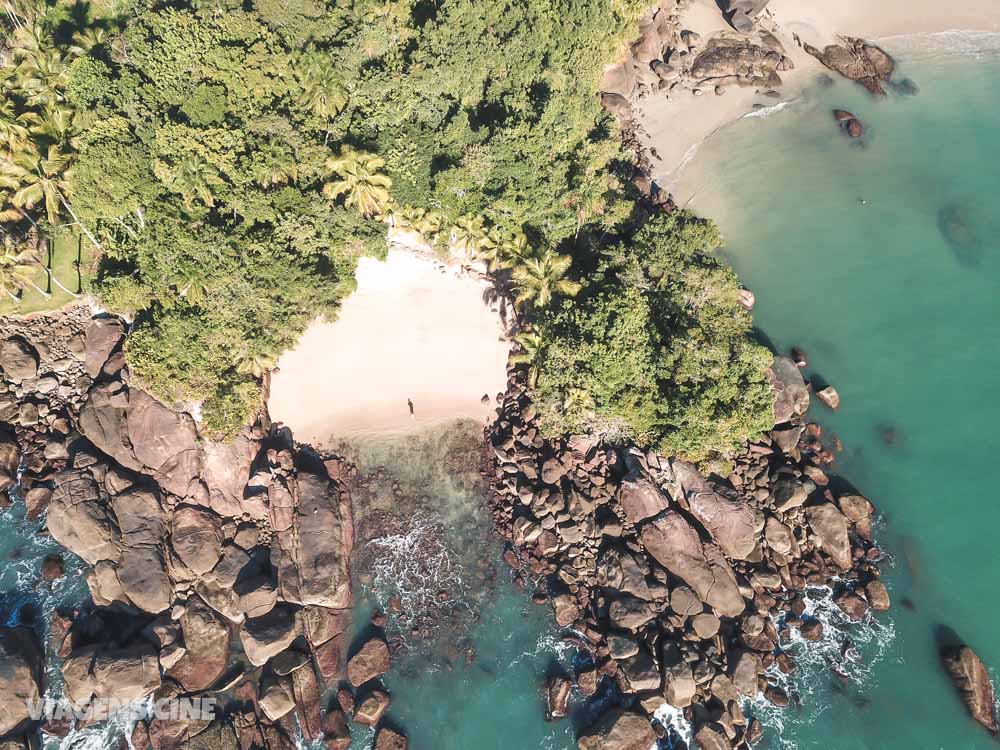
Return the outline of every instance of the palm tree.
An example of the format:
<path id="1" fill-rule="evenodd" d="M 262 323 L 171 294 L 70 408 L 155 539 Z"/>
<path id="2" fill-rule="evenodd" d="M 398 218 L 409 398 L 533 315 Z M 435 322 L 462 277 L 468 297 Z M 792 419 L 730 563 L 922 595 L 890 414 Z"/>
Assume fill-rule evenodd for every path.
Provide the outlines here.
<path id="1" fill-rule="evenodd" d="M 547 248 L 542 253 L 524 260 L 513 269 L 512 278 L 517 291 L 516 303 L 544 307 L 548 305 L 557 292 L 574 297 L 582 288 L 580 284 L 563 278 L 572 264 L 572 258 L 567 255 L 559 255 Z"/>
<path id="2" fill-rule="evenodd" d="M 216 169 L 199 157 L 193 155 L 176 165 L 168 165 L 161 163 L 154 165 L 154 174 L 168 186 L 181 195 L 183 203 L 189 210 L 193 210 L 195 198 L 209 207 L 213 207 L 215 203 L 212 187 L 224 184 Z"/>
<path id="3" fill-rule="evenodd" d="M 5 234 L 0 247 L 0 289 L 16 302 L 21 302 L 16 293 L 29 286 L 46 298 L 52 297 L 49 293 L 42 289 L 31 279 L 37 260 L 37 256 L 33 248 L 26 248 L 23 244 L 16 241 L 10 234 Z"/>
<path id="4" fill-rule="evenodd" d="M 463 216 L 457 220 L 451 231 L 451 239 L 454 244 L 471 256 L 475 256 L 481 245 L 488 240 L 488 232 L 481 216 Z"/>
<path id="5" fill-rule="evenodd" d="M 297 180 L 299 175 L 299 166 L 293 150 L 287 144 L 277 141 L 268 141 L 260 150 L 262 160 L 256 170 L 256 179 L 262 186 L 269 187 L 283 185 Z"/>
<path id="6" fill-rule="evenodd" d="M 329 173 L 339 175 L 341 179 L 323 184 L 323 195 L 331 200 L 344 196 L 345 205 L 357 208 L 366 218 L 381 214 L 390 200 L 391 179 L 380 171 L 385 165 L 385 161 L 377 155 L 345 146 L 338 157 L 331 157 L 326 160 L 325 167 Z"/>
<path id="7" fill-rule="evenodd" d="M 66 204 L 65 197 L 69 185 L 64 178 L 66 168 L 73 156 L 62 152 L 55 146 L 51 146 L 46 156 L 23 152 L 14 156 L 0 170 L 8 182 L 4 183 L 0 182 L 0 187 L 6 187 L 16 180 L 20 185 L 13 194 L 11 201 L 16 208 L 31 209 L 42 202 L 50 224 L 57 223 L 61 207 Z"/>
<path id="8" fill-rule="evenodd" d="M 103 27 L 92 26 L 76 32 L 72 36 L 72 44 L 68 49 L 73 55 L 82 56 L 89 54 L 96 47 L 102 46 L 107 40 L 107 33 Z"/>
<path id="9" fill-rule="evenodd" d="M 315 116 L 325 121 L 332 120 L 347 104 L 347 92 L 330 54 L 310 47 L 299 57 L 300 82 L 302 86 L 304 104 Z"/>
<path id="10" fill-rule="evenodd" d="M 510 356 L 509 361 L 513 364 L 529 364 L 529 375 L 528 384 L 530 388 L 534 388 L 537 382 L 538 372 L 538 365 L 544 345 L 544 339 L 540 333 L 532 331 L 526 331 L 516 336 L 514 340 L 522 348 L 521 352 Z"/>
<path id="11" fill-rule="evenodd" d="M 15 190 L 10 200 L 17 209 L 31 209 L 40 202 L 44 203 L 46 214 L 50 224 L 57 222 L 61 207 L 65 209 L 96 249 L 103 250 L 101 245 L 89 230 L 79 219 L 68 200 L 69 185 L 65 178 L 69 176 L 68 165 L 73 158 L 71 154 L 63 153 L 57 145 L 52 145 L 44 158 L 35 153 L 21 152 L 8 159 L 0 159 L 0 189 Z"/>
<path id="12" fill-rule="evenodd" d="M 426 239 L 433 240 L 443 229 L 443 217 L 437 212 L 413 206 L 405 206 L 392 214 L 399 227 L 408 228 L 416 232 Z"/>
<path id="13" fill-rule="evenodd" d="M 63 93 L 70 77 L 69 69 L 60 53 L 54 49 L 35 50 L 23 48 L 14 52 L 21 60 L 16 69 L 19 84 L 24 93 L 27 104 L 31 106 L 52 106 L 63 101 Z"/>
<path id="14" fill-rule="evenodd" d="M 70 107 L 60 104 L 45 106 L 40 114 L 33 112 L 25 113 L 22 117 L 25 121 L 30 123 L 29 129 L 31 133 L 42 136 L 56 143 L 68 142 L 73 145 L 73 139 L 71 135 L 74 111 Z"/>
<path id="15" fill-rule="evenodd" d="M 33 146 L 30 140 L 30 126 L 37 115 L 30 112 L 17 114 L 15 104 L 12 98 L 7 96 L 0 103 L 0 144 L 10 156 L 19 151 L 28 150 Z"/>
<path id="16" fill-rule="evenodd" d="M 173 283 L 177 290 L 179 296 L 184 298 L 190 305 L 199 306 L 207 299 L 210 290 L 208 272 L 204 265 L 192 262 L 179 264 L 175 269 L 175 279 Z"/>
<path id="17" fill-rule="evenodd" d="M 478 244 L 475 251 L 475 258 L 486 261 L 488 270 L 494 272 L 509 267 L 509 264 L 505 248 L 505 243 L 499 231 L 495 229 L 489 232 Z"/>

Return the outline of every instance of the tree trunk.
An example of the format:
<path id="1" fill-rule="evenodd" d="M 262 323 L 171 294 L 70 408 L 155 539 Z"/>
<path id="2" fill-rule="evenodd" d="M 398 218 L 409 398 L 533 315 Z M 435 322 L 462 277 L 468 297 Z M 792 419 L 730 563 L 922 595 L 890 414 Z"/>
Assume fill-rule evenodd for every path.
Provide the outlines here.
<path id="1" fill-rule="evenodd" d="M 85 235 L 99 251 L 103 252 L 103 248 L 99 242 L 94 237 L 84 224 L 80 221 L 67 200 L 60 194 L 60 199 L 62 203 L 76 223 L 80 226 Z"/>

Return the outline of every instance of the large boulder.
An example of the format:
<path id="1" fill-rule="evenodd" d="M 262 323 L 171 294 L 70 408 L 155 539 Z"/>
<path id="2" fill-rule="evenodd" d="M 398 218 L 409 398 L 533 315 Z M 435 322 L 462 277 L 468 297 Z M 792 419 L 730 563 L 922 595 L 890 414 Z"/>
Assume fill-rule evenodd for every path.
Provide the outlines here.
<path id="1" fill-rule="evenodd" d="M 231 641 L 230 629 L 227 623 L 197 596 L 189 600 L 179 621 L 182 633 L 185 652 L 167 672 L 168 676 L 180 683 L 187 692 L 197 692 L 208 689 L 223 675 L 228 665 Z"/>
<path id="2" fill-rule="evenodd" d="M 810 400 L 809 393 L 801 372 L 793 360 L 787 357 L 776 357 L 768 373 L 769 379 L 775 398 L 774 410 L 775 424 L 781 424 L 789 421 L 794 418 L 803 416 L 808 409 Z"/>
<path id="3" fill-rule="evenodd" d="M 374 746 L 374 750 L 407 750 L 408 746 L 408 742 L 406 737 L 398 732 L 386 726 L 382 726 L 378 731 L 375 738 Z"/>
<path id="4" fill-rule="evenodd" d="M 90 646 L 74 651 L 63 663 L 64 686 L 66 698 L 78 705 L 87 705 L 92 698 L 129 703 L 147 697 L 160 686 L 160 669 L 156 651 L 151 644 L 142 643 L 119 649 Z"/>
<path id="5" fill-rule="evenodd" d="M 180 497 L 186 497 L 195 490 L 200 471 L 200 454 L 197 444 L 197 428 L 189 415 L 172 411 L 148 394 L 136 388 L 123 389 L 119 382 L 97 384 L 90 391 L 79 417 L 79 430 L 99 449 L 127 468 L 150 475 L 166 490 Z"/>
<path id="6" fill-rule="evenodd" d="M 349 498 L 331 487 L 327 479 L 312 473 L 300 472 L 295 483 L 296 501 L 290 527 L 275 534 L 271 548 L 272 560 L 278 571 L 279 592 L 283 600 L 303 605 L 314 605 L 335 609 L 350 607 L 352 601 L 348 564 L 353 542 L 353 522 Z"/>
<path id="7" fill-rule="evenodd" d="M 197 575 L 202 575 L 212 570 L 220 558 L 223 539 L 221 527 L 221 519 L 215 513 L 192 506 L 184 506 L 174 511 L 171 522 L 171 544 L 175 553 L 188 568 Z"/>
<path id="8" fill-rule="evenodd" d="M 39 358 L 37 352 L 32 345 L 23 339 L 15 337 L 5 340 L 0 346 L 0 367 L 3 371 L 4 376 L 8 381 L 19 382 L 33 378 L 37 375 Z"/>
<path id="9" fill-rule="evenodd" d="M 600 717 L 597 722 L 585 731 L 578 739 L 578 750 L 648 750 L 656 744 L 656 735 L 648 719 L 641 714 L 618 708 L 610 710 Z"/>
<path id="10" fill-rule="evenodd" d="M 43 668 L 41 651 L 33 633 L 25 627 L 0 628 L 0 737 L 25 728 L 31 722 L 29 707 L 41 700 Z"/>
<path id="11" fill-rule="evenodd" d="M 129 547 L 143 547 L 156 546 L 162 541 L 166 528 L 165 521 L 166 515 L 155 493 L 143 490 L 137 490 L 115 496 L 111 503 L 122 535 L 122 543 Z"/>
<path id="12" fill-rule="evenodd" d="M 687 503 L 691 513 L 730 558 L 745 559 L 750 556 L 756 545 L 755 515 L 752 509 L 744 502 L 728 498 L 717 492 L 692 464 L 675 459 L 670 462 L 673 478 L 670 488 L 671 493 L 675 498 L 683 498 Z"/>
<path id="13" fill-rule="evenodd" d="M 862 85 L 871 93 L 879 97 L 887 95 L 883 85 L 891 79 L 896 65 L 891 56 L 879 47 L 858 38 L 842 37 L 843 45 L 829 45 L 820 50 L 808 44 L 802 45 L 805 51 L 816 58 L 825 66 L 846 78 Z"/>
<path id="14" fill-rule="evenodd" d="M 258 451 L 259 445 L 249 434 L 244 433 L 227 443 L 205 443 L 202 453 L 202 479 L 208 489 L 210 508 L 221 516 L 230 517 L 240 516 L 247 508 L 243 496 L 250 477 L 251 464 Z"/>
<path id="15" fill-rule="evenodd" d="M 634 469 L 625 476 L 620 486 L 618 498 L 628 520 L 637 525 L 648 518 L 656 515 L 668 507 L 668 499 L 656 484 L 640 470 Z"/>
<path id="16" fill-rule="evenodd" d="M 943 665 L 946 670 L 962 701 L 975 721 L 982 725 L 991 735 L 998 736 L 998 726 L 994 688 L 989 674 L 978 655 L 969 646 L 960 645 L 956 646 L 946 646 L 941 649 L 941 657 Z"/>
<path id="17" fill-rule="evenodd" d="M 287 606 L 280 606 L 273 609 L 262 617 L 250 618 L 243 622 L 240 631 L 240 636 L 247 658 L 254 666 L 262 666 L 271 658 L 288 648 L 298 633 L 295 617 Z"/>
<path id="18" fill-rule="evenodd" d="M 390 663 L 390 655 L 388 647 L 385 641 L 379 638 L 372 638 L 363 645 L 355 655 L 350 658 L 347 667 L 347 675 L 350 682 L 354 687 L 359 687 L 367 682 L 380 676 L 388 671 Z"/>
<path id="19" fill-rule="evenodd" d="M 839 509 L 831 503 L 825 503 L 817 506 L 806 508 L 806 514 L 809 524 L 816 536 L 816 541 L 819 547 L 831 557 L 836 565 L 843 570 L 849 570 L 852 566 L 852 556 L 849 536 L 848 532 L 849 526 L 847 519 Z"/>
<path id="20" fill-rule="evenodd" d="M 653 558 L 694 590 L 703 601 L 713 607 L 720 616 L 734 617 L 738 615 L 746 608 L 733 571 L 720 550 L 713 545 L 703 545 L 697 531 L 681 514 L 669 511 L 645 525 L 641 532 L 641 542 Z"/>
<path id="21" fill-rule="evenodd" d="M 166 610 L 171 604 L 173 592 L 161 552 L 158 547 L 139 547 L 137 548 L 125 548 L 116 567 L 117 578 L 128 599 L 138 608 L 146 612 L 157 614 Z"/>
<path id="22" fill-rule="evenodd" d="M 103 500 L 100 489 L 89 473 L 77 471 L 64 471 L 56 475 L 47 516 L 47 527 L 53 538 L 62 545 L 92 565 L 102 560 L 117 561 L 121 553 L 117 540 L 119 535 L 117 525 Z"/>
<path id="23" fill-rule="evenodd" d="M 111 317 L 105 318 L 96 318 L 87 326 L 85 337 L 85 367 L 88 374 L 91 378 L 97 378 L 111 354 L 121 341 L 124 335 L 124 327 L 119 319 Z"/>

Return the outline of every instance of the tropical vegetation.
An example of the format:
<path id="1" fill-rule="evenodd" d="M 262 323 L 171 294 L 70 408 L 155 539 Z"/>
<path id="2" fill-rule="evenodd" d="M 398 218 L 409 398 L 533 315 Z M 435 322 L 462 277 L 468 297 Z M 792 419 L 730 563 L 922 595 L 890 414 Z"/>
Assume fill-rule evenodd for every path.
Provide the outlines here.
<path id="1" fill-rule="evenodd" d="M 259 407 L 261 377 L 317 313 L 332 317 L 353 287 L 358 258 L 385 253 L 387 225 L 418 233 L 436 249 L 478 257 L 514 302 L 521 329 L 513 362 L 524 365 L 550 431 L 588 429 L 700 455 L 724 449 L 761 423 L 764 354 L 750 342 L 749 319 L 736 305 L 733 275 L 707 256 L 718 237 L 692 219 L 637 219 L 630 157 L 596 93 L 603 62 L 614 58 L 632 36 L 648 0 L 513 0 L 351 0 L 134 0 L 113 6 L 49 0 L 8 0 L 5 27 L 10 54 L 0 76 L 7 98 L 0 108 L 0 218 L 13 240 L 0 283 L 14 295 L 32 258 L 27 228 L 70 228 L 100 259 L 88 291 L 135 322 L 125 351 L 134 379 L 168 403 L 201 403 L 205 430 L 216 436 L 231 436 Z"/>

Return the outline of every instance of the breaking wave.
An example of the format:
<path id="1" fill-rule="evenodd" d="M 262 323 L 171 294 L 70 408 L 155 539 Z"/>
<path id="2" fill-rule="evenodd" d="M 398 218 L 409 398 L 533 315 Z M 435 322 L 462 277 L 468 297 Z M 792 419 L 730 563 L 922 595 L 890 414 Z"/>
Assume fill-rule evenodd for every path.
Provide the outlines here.
<path id="1" fill-rule="evenodd" d="M 793 701 L 789 708 L 779 708 L 761 695 L 746 705 L 746 716 L 758 718 L 765 729 L 775 736 L 775 747 L 784 750 L 796 750 L 797 743 L 788 737 L 796 734 L 790 729 L 798 724 L 807 724 L 831 707 L 831 703 L 823 694 L 832 690 L 853 695 L 857 701 L 864 701 L 863 692 L 874 680 L 874 667 L 884 658 L 896 635 L 892 620 L 876 618 L 869 610 L 861 621 L 852 621 L 834 601 L 834 590 L 829 587 L 811 587 L 806 590 L 804 620 L 817 620 L 823 624 L 823 637 L 817 641 L 806 641 L 796 628 L 788 628 L 789 635 L 783 648 L 795 661 L 795 670 L 788 676 L 774 664 L 767 671 L 769 681 L 785 690 Z M 780 632 L 785 625 L 783 617 L 774 623 Z"/>

